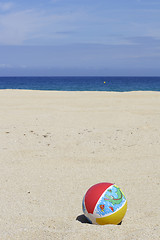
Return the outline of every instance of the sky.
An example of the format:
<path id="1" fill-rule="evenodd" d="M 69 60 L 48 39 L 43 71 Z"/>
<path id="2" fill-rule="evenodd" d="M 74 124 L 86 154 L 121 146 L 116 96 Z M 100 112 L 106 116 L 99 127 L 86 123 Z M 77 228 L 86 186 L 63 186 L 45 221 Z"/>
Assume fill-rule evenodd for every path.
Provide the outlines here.
<path id="1" fill-rule="evenodd" d="M 59 0 L 29 0 L 25 1 L 19 0 L 0 0 L 0 76 L 84 76 L 160 76 L 160 0 Z"/>

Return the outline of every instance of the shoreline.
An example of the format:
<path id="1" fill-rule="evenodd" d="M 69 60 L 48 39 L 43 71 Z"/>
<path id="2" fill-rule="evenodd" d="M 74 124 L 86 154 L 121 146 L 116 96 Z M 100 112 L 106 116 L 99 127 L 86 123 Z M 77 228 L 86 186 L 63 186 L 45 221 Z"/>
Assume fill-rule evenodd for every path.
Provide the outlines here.
<path id="1" fill-rule="evenodd" d="M 72 90 L 43 90 L 35 89 L 37 90 L 33 89 L 0 89 L 0 91 L 30 91 L 37 92 L 35 91 L 46 92 L 71 92 L 69 93 L 74 92 L 78 92 L 82 93 L 85 92 L 90 93 L 88 92 L 98 93 L 96 92 L 105 93 L 115 93 L 113 92 L 118 93 L 134 93 L 139 92 L 137 93 L 150 92 L 160 92 L 160 91 L 150 90 L 137 90 L 133 91 L 135 90 L 131 91 L 98 91 L 100 90 L 94 91 L 89 91 L 85 90 L 87 91 L 83 90 L 79 91 L 80 90 L 74 91 L 76 90 L 70 91 Z"/>

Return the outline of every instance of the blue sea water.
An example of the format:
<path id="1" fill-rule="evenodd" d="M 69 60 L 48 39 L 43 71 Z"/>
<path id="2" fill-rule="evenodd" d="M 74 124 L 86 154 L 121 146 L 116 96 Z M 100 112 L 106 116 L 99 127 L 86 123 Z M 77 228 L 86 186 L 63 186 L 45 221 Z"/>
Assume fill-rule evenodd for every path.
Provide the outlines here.
<path id="1" fill-rule="evenodd" d="M 137 91 L 160 91 L 160 77 L 0 77 L 0 89 L 17 89 L 40 90 L 46 90 L 67 91 L 114 91 L 118 92 Z"/>

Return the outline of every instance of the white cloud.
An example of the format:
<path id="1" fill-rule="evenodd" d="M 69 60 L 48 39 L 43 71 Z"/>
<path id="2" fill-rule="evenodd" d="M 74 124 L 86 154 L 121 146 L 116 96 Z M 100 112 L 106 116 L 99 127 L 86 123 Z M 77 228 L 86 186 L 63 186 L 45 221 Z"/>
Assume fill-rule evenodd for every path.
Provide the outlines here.
<path id="1" fill-rule="evenodd" d="M 0 15 L 0 45 L 11 45 L 36 44 L 52 44 L 53 40 L 58 41 L 57 39 L 61 39 L 66 37 L 66 34 L 63 35 L 59 32 L 64 32 L 69 34 L 70 32 L 74 33 L 74 27 L 72 23 L 74 23 L 74 19 L 76 19 L 78 15 L 76 13 L 68 14 L 52 14 L 48 15 L 48 13 L 44 11 L 36 11 L 33 9 L 29 9 L 31 10 L 26 10 L 22 11 L 4 14 Z"/>
<path id="2" fill-rule="evenodd" d="M 50 0 L 51 3 L 55 3 L 60 1 L 59 0 Z"/>
<path id="3" fill-rule="evenodd" d="M 13 3 L 11 2 L 1 3 L 0 1 L 0 10 L 4 12 L 9 10 L 13 7 Z"/>
<path id="4" fill-rule="evenodd" d="M 12 66 L 8 64 L 0 64 L 0 69 L 11 68 L 12 68 Z"/>
<path id="5" fill-rule="evenodd" d="M 147 19 L 149 11 L 154 11 L 148 9 L 144 12 L 137 12 L 135 17 L 135 13 L 127 12 L 121 10 L 109 11 L 105 11 L 100 15 L 95 12 L 83 7 L 79 8 L 55 8 L 55 7 L 48 9 L 48 7 L 45 9 L 30 9 L 1 13 L 0 14 L 0 45 L 47 45 L 75 43 L 92 43 L 129 45 L 131 43 L 125 37 L 140 36 L 154 36 L 159 37 L 159 21 L 146 21 L 143 19 Z M 12 6 L 11 2 L 8 2 L 8 6 L 0 3 L 0 9 L 6 9 Z M 159 17 L 158 12 L 151 12 L 149 16 L 155 15 L 155 19 Z M 53 2 L 61 0 L 49 0 Z"/>
<path id="6" fill-rule="evenodd" d="M 33 20 L 33 16 L 32 12 L 26 11 L 20 11 L 22 12 L 13 13 L 2 15 L 0 15 L 0 44 L 7 44 L 5 45 L 12 44 L 10 45 L 22 44 L 23 42 L 26 38 L 29 32 L 33 31 L 34 25 Z"/>

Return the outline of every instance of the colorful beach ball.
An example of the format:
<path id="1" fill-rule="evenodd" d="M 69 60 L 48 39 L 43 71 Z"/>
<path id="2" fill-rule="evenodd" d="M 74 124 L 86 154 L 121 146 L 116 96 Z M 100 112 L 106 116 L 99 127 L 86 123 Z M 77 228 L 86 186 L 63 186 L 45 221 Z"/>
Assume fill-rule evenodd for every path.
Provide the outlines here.
<path id="1" fill-rule="evenodd" d="M 116 185 L 111 183 L 99 183 L 95 185 L 88 189 L 83 199 L 82 206 L 84 214 L 89 221 L 94 224 L 104 225 L 107 224 L 119 224 L 122 220 L 125 215 L 127 208 L 127 201 L 125 196 L 121 189 Z"/>

